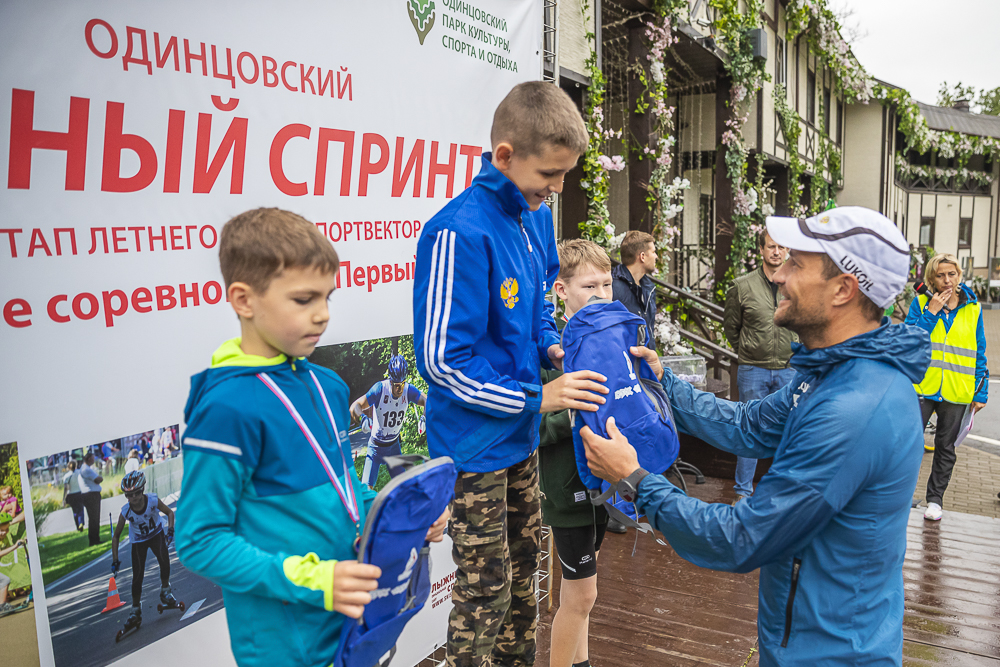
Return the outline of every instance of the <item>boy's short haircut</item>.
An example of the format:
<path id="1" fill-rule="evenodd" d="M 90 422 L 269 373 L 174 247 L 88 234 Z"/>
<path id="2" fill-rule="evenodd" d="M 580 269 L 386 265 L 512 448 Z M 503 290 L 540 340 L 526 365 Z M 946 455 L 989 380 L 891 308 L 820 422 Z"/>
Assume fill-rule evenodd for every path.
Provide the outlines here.
<path id="1" fill-rule="evenodd" d="M 219 256 L 222 275 L 227 289 L 233 282 L 243 282 L 259 293 L 265 292 L 272 279 L 287 268 L 316 268 L 325 274 L 338 272 L 339 258 L 333 246 L 314 225 L 300 215 L 276 208 L 258 208 L 235 216 L 224 225 L 221 232 Z"/>
<path id="2" fill-rule="evenodd" d="M 539 156 L 547 145 L 565 147 L 580 155 L 586 152 L 588 144 L 588 135 L 586 126 L 578 109 L 567 93 L 554 84 L 537 81 L 529 81 L 516 85 L 501 102 L 495 111 L 491 133 L 491 141 L 493 148 L 502 142 L 510 143 L 516 154 Z"/>
<path id="3" fill-rule="evenodd" d="M 655 240 L 653 236 L 645 232 L 633 230 L 626 233 L 620 248 L 621 263 L 626 266 L 632 265 L 637 259 L 640 253 L 648 249 L 649 244 L 653 243 L 655 246 Z"/>
<path id="4" fill-rule="evenodd" d="M 610 272 L 612 267 L 610 259 L 605 250 L 593 241 L 582 239 L 575 239 L 561 242 L 557 245 L 560 267 L 558 279 L 566 283 L 586 267 L 591 267 L 600 271 Z"/>

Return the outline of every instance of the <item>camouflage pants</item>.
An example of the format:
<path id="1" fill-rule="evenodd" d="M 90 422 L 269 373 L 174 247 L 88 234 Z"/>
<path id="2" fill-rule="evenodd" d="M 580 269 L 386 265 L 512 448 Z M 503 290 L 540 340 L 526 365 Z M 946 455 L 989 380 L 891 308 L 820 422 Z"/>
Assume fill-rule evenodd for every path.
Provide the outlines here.
<path id="1" fill-rule="evenodd" d="M 453 557 L 458 568 L 453 593 L 454 607 L 449 618 L 447 657 L 448 667 L 529 666 L 534 664 L 537 611 L 533 579 L 539 561 L 541 516 L 536 451 L 524 461 L 508 468 L 488 473 L 459 473 L 448 531 L 454 542 Z"/>

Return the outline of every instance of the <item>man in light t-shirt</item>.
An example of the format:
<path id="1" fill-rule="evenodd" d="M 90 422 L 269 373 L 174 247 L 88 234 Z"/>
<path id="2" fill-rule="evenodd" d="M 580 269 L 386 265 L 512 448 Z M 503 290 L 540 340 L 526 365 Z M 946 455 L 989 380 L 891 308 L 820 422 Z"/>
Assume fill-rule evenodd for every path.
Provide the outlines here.
<path id="1" fill-rule="evenodd" d="M 87 450 L 78 478 L 81 490 L 81 499 L 87 512 L 88 520 L 88 532 L 89 546 L 100 544 L 100 518 L 101 496 L 101 483 L 103 479 L 93 467 L 95 461 L 93 451 Z"/>
<path id="2" fill-rule="evenodd" d="M 64 503 L 71 508 L 77 531 L 82 531 L 84 527 L 84 509 L 79 478 L 79 472 L 77 469 L 77 462 L 71 459 L 68 463 L 68 472 L 63 476 L 64 496 Z"/>

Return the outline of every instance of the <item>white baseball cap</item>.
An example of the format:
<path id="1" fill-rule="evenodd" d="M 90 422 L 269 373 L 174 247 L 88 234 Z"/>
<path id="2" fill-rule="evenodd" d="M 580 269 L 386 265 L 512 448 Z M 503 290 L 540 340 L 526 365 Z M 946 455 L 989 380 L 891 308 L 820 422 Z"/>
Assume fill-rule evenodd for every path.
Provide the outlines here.
<path id="1" fill-rule="evenodd" d="M 887 308 L 905 287 L 910 267 L 909 247 L 904 237 L 893 222 L 878 212 L 863 207 L 848 206 L 830 209 L 810 218 L 797 218 L 770 216 L 766 218 L 767 232 L 776 243 L 791 249 L 806 252 L 825 253 L 843 272 L 857 276 L 860 290 L 880 308 Z"/>

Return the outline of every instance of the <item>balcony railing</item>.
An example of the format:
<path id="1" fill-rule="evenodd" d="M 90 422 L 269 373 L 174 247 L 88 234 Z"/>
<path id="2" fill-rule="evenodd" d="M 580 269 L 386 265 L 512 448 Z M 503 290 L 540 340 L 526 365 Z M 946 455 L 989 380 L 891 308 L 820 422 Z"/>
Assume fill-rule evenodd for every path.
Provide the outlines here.
<path id="1" fill-rule="evenodd" d="M 899 186 L 909 190 L 920 190 L 964 194 L 991 195 L 991 183 L 987 182 L 983 183 L 973 178 L 968 178 L 962 181 L 956 176 L 945 176 L 934 174 L 920 176 L 916 175 L 897 177 L 896 181 Z"/>
<path id="2" fill-rule="evenodd" d="M 713 340 L 714 334 L 705 322 L 710 321 L 721 326 L 724 315 L 724 308 L 696 294 L 686 291 L 675 285 L 650 277 L 656 287 L 656 293 L 661 303 L 676 304 L 684 303 L 689 320 L 697 330 L 697 332 L 681 328 L 680 334 L 693 348 L 696 353 L 706 359 L 706 367 L 712 371 L 714 379 L 721 380 L 723 372 L 727 372 L 730 386 L 729 397 L 733 401 L 737 396 L 737 379 L 738 355 Z"/>

